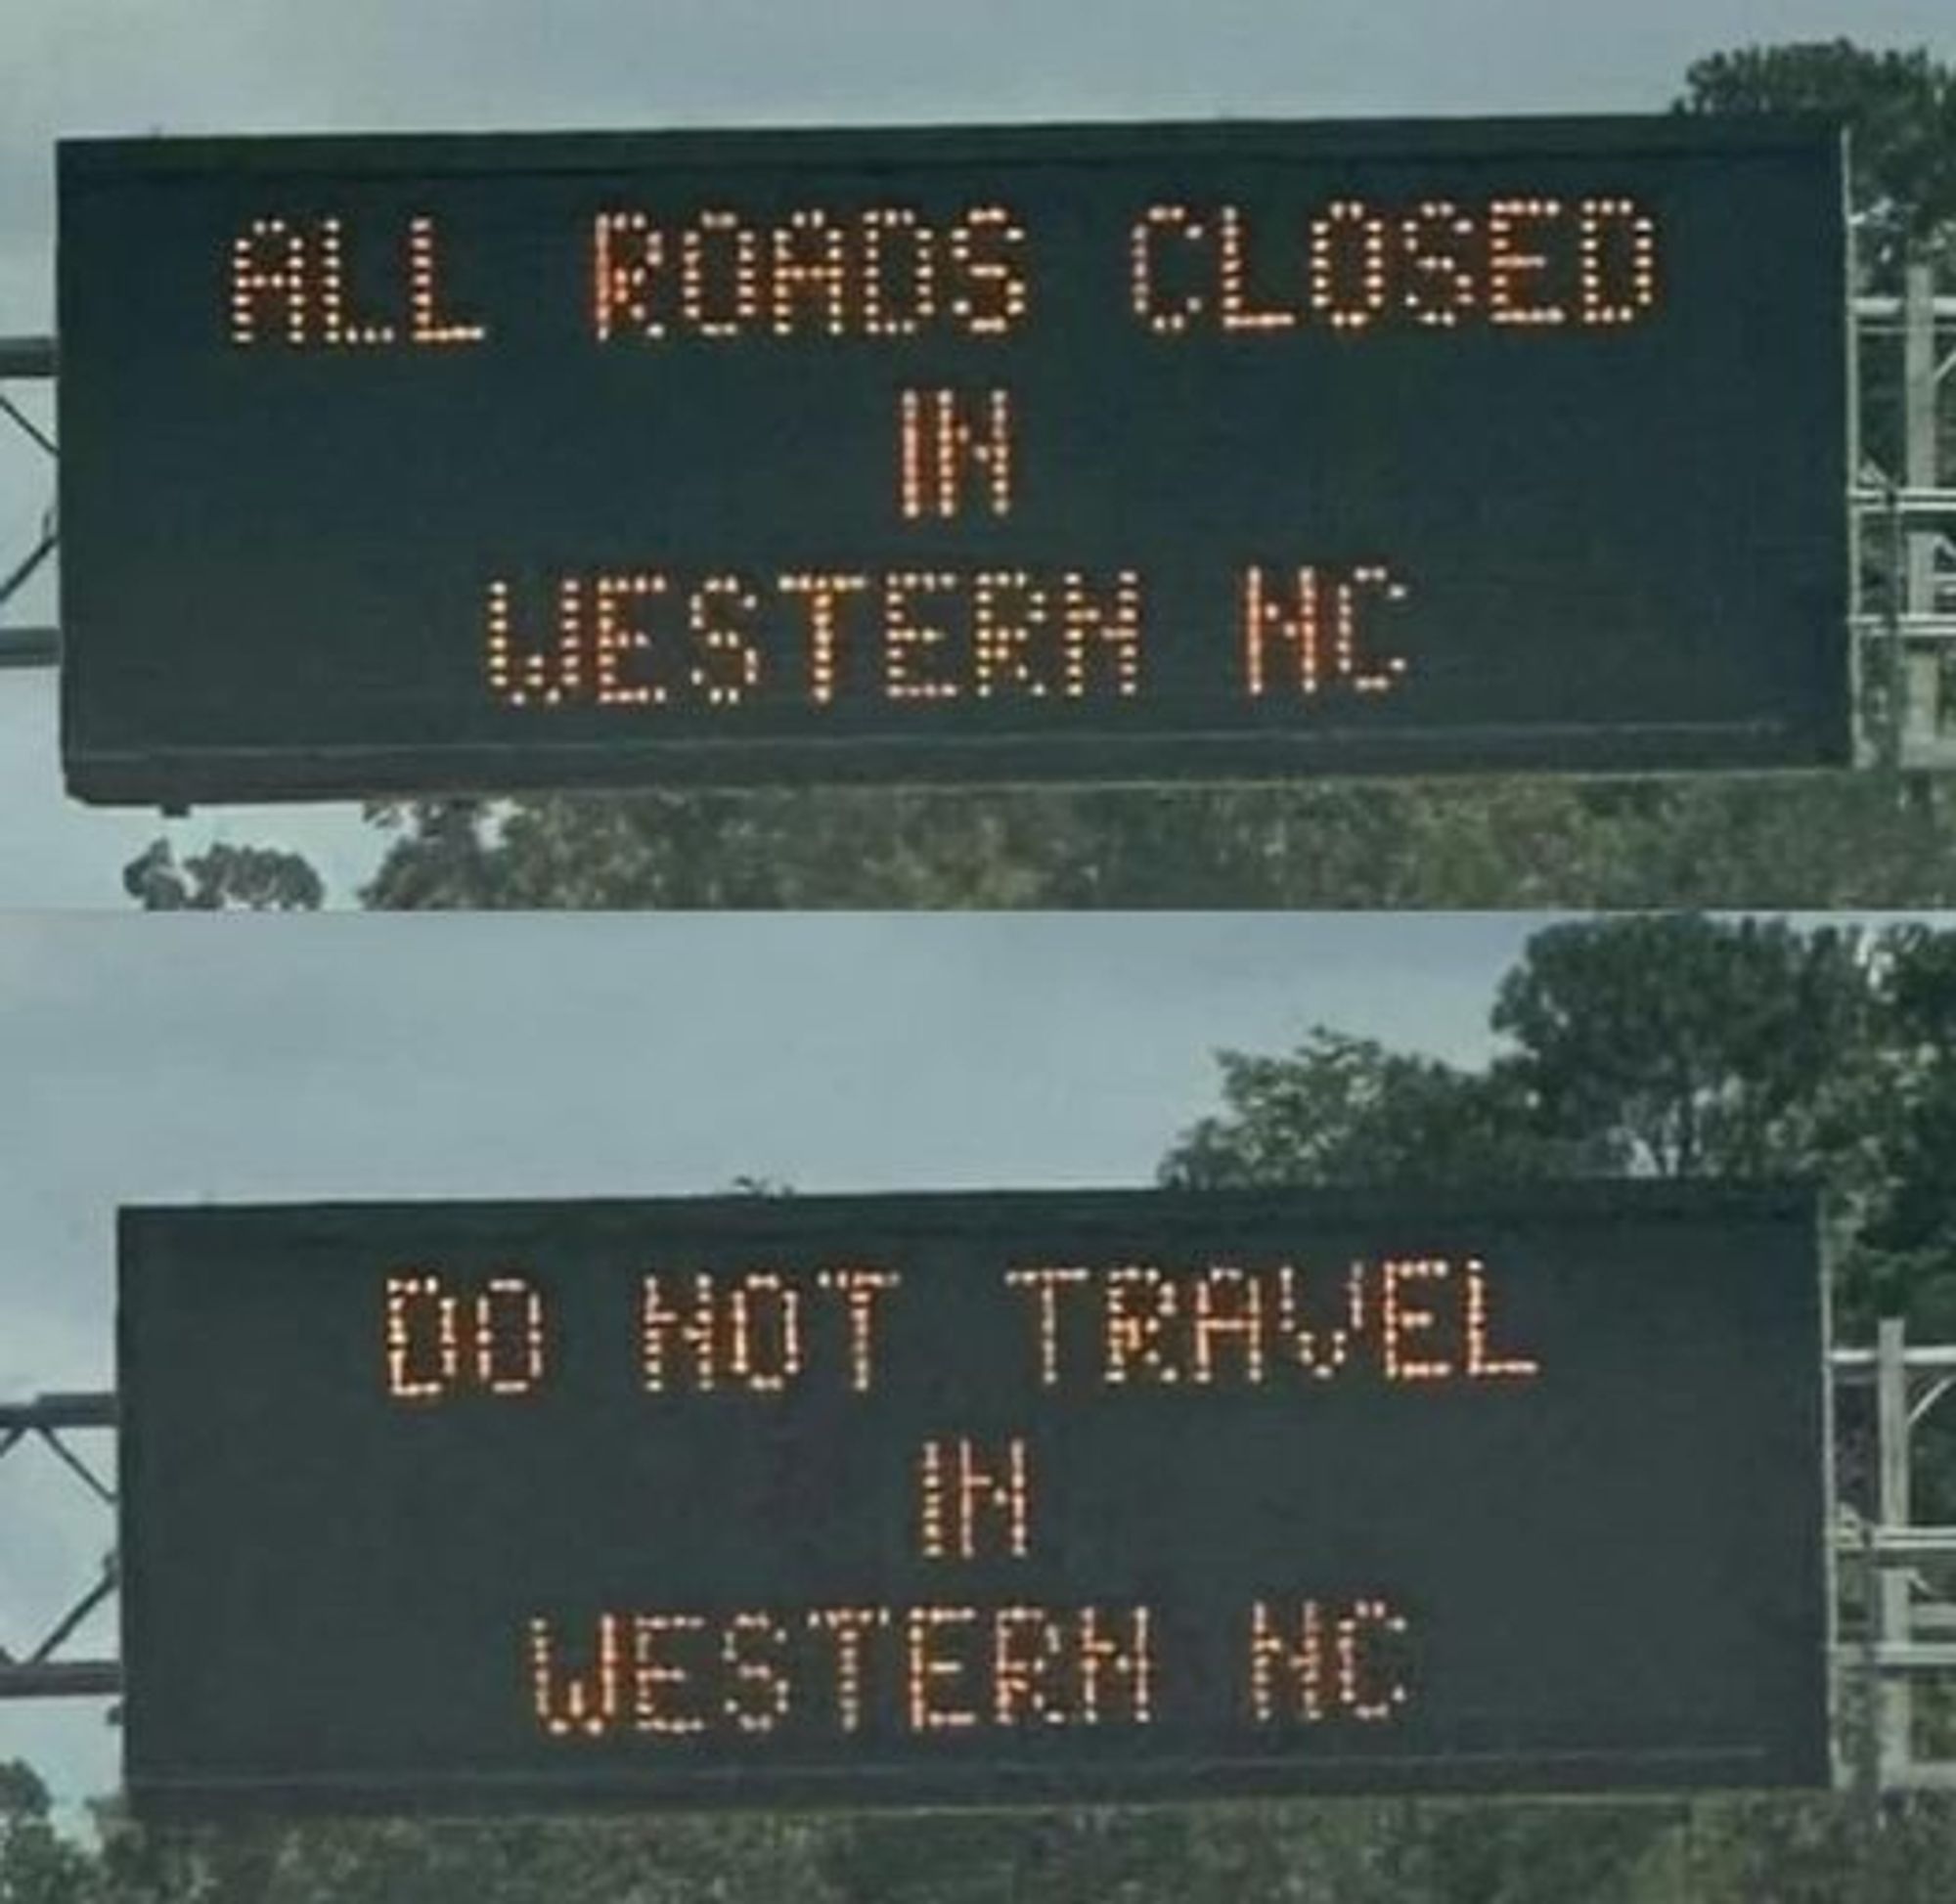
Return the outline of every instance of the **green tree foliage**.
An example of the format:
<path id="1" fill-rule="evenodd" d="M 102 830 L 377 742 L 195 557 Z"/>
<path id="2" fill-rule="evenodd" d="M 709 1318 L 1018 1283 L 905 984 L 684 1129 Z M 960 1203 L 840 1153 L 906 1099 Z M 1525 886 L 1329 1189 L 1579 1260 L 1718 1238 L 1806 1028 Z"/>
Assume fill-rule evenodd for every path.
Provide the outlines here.
<path id="1" fill-rule="evenodd" d="M 1866 1198 L 1864 1304 L 1889 1309 L 1906 1306 L 1925 1332 L 1945 1340 L 1956 1339 L 1956 935 L 1910 926 L 1889 935 L 1886 981 L 1890 1006 L 1893 1086 L 1886 1106 L 1889 1169 Z"/>
<path id="2" fill-rule="evenodd" d="M 146 910 L 214 910 L 230 908 L 260 910 L 316 910 L 322 905 L 325 890 L 316 872 L 302 857 L 283 850 L 215 844 L 178 864 L 168 840 L 158 838 L 123 870 L 124 889 Z"/>
<path id="3" fill-rule="evenodd" d="M 1671 914 L 1612 917 L 1552 927 L 1537 935 L 1502 985 L 1489 1020 L 1508 1047 L 1486 1071 L 1467 1071 L 1321 1028 L 1286 1056 L 1220 1053 L 1223 1112 L 1194 1124 L 1163 1166 L 1169 1180 L 1196 1184 L 1510 1178 L 1595 1171 L 1682 1175 L 1823 1172 L 1844 1193 L 1870 1194 L 1866 1121 L 1904 1064 L 1898 1003 L 1884 1006 L 1885 985 L 1905 970 L 1906 934 L 1881 953 L 1851 930 L 1799 931 L 1784 922 Z"/>
<path id="4" fill-rule="evenodd" d="M 1266 787 L 918 793 L 842 789 L 748 793 L 542 797 L 502 804 L 422 804 L 383 812 L 394 838 L 362 902 L 375 908 L 725 907 L 1486 908 L 1770 905 L 1806 908 L 1956 905 L 1956 784 L 1841 773 L 1701 779 L 1576 782 L 1467 777 L 1434 781 L 1337 781 Z"/>
<path id="5" fill-rule="evenodd" d="M 49 1793 L 41 1780 L 24 1762 L 0 1761 L 0 1904 L 89 1904 L 97 1896 L 95 1865 L 80 1846 L 57 1833 L 51 1821 Z"/>
<path id="6" fill-rule="evenodd" d="M 1226 1113 L 1201 1120 L 1187 1131 L 1162 1168 L 1164 1181 L 1193 1187 L 1289 1183 L 1374 1183 L 1403 1180 L 1502 1180 L 1550 1174 L 1586 1161 L 1540 1132 L 1511 1069 L 1473 1073 L 1317 1026 L 1294 1053 L 1270 1058 L 1227 1050 L 1219 1056 Z"/>
<path id="7" fill-rule="evenodd" d="M 1502 986 L 1489 1022 L 1517 1047 L 1501 1071 L 1534 1108 L 1538 1127 L 1624 1170 L 1680 1177 L 1713 1173 L 1756 1176 L 1829 1167 L 1845 1088 L 1878 1048 L 1870 1026 L 1877 1005 L 1859 937 L 1831 929 L 1802 934 L 1780 920 L 1726 923 L 1695 915 L 1651 915 L 1555 927 L 1537 936 Z"/>
<path id="8" fill-rule="evenodd" d="M 1956 1867 L 1956 1809 L 1942 1793 L 1886 1800 L 1877 1814 L 1844 1802 L 1768 1800 L 1715 1801 L 1694 1806 L 1675 1847 L 1674 1888 L 1652 1893 L 1699 1904 L 1940 1904 L 1949 1897 Z"/>
<path id="9" fill-rule="evenodd" d="M 1596 1172 L 1661 1175 L 1814 1176 L 1830 1190 L 1840 1326 L 1864 1335 L 1877 1312 L 1903 1313 L 1919 1334 L 1956 1323 L 1956 1200 L 1946 1166 L 1956 1114 L 1956 939 L 1920 927 L 1897 927 L 1872 934 L 1828 925 L 1802 930 L 1784 920 L 1634 914 L 1557 923 L 1535 935 L 1500 985 L 1489 1015 L 1498 1054 L 1474 1072 L 1319 1029 L 1289 1054 L 1220 1053 L 1222 1110 L 1192 1124 L 1163 1163 L 1165 1180 L 1188 1184 L 1521 1178 Z"/>
<path id="10" fill-rule="evenodd" d="M 604 1904 L 690 1904 L 786 1898 L 827 1904 L 832 1894 L 815 1879 L 812 1864 L 822 1828 L 796 1819 L 719 1824 L 690 1820 L 610 1820 L 456 1824 L 405 1819 L 384 1822 L 147 1830 L 106 1816 L 95 1865 L 103 1904 L 556 1904 L 556 1900 L 602 1900 Z"/>

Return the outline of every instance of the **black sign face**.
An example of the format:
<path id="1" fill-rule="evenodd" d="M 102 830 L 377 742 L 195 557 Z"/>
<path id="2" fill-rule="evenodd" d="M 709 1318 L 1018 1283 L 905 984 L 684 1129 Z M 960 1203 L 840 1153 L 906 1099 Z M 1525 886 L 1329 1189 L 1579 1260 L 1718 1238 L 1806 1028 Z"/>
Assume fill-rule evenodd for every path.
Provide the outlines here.
<path id="1" fill-rule="evenodd" d="M 1776 1786 L 1827 1777 L 1824 1342 L 1812 1206 L 1806 1194 L 1587 1186 L 1499 1200 L 1317 1193 L 1086 1193 L 602 1203 L 136 1210 L 122 1215 L 121 1358 L 127 1777 L 132 1803 L 156 1816 L 296 1808 L 1046 1801 L 1238 1793 Z"/>
<path id="2" fill-rule="evenodd" d="M 69 787 L 84 800 L 149 802 L 766 780 L 1153 779 L 1469 767 L 1589 770 L 1826 763 L 1847 759 L 1845 258 L 1840 138 L 1811 123 L 1633 120 L 65 144 L 60 155 L 65 751 Z"/>

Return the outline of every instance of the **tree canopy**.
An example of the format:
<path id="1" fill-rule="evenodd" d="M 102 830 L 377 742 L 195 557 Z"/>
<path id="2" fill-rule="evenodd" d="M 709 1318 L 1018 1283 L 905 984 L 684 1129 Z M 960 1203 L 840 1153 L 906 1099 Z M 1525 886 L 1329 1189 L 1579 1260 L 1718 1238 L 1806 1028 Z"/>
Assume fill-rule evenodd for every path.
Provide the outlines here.
<path id="1" fill-rule="evenodd" d="M 1222 1110 L 1192 1123 L 1163 1164 L 1164 1179 L 1189 1185 L 1532 1178 L 1578 1173 L 1814 1178 L 1827 1187 L 1835 1231 L 1838 1327 L 1864 1336 L 1877 1312 L 1902 1314 L 1925 1337 L 1956 1326 L 1956 1197 L 1940 1165 L 1956 1124 L 1956 937 L 1914 924 L 1875 930 L 1676 913 L 1568 920 L 1535 934 L 1489 1005 L 1497 1055 L 1480 1070 L 1465 1070 L 1318 1027 L 1288 1054 L 1220 1053 Z"/>

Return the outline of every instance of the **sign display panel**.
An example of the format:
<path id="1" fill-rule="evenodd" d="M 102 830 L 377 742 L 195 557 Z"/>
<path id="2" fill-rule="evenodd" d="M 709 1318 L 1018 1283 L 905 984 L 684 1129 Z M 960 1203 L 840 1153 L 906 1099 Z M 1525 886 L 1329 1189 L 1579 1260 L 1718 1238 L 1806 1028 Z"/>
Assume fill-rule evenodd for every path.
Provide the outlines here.
<path id="1" fill-rule="evenodd" d="M 125 1210 L 121 1218 L 122 1537 L 128 1793 L 146 1815 L 196 1817 L 260 1810 L 1128 1800 L 1219 1794 L 1790 1786 L 1828 1777 L 1825 1353 L 1812 1199 L 1808 1192 L 1601 1185 L 1502 1195 L 1124 1192 Z"/>
<path id="2" fill-rule="evenodd" d="M 59 160 L 65 763 L 70 790 L 88 801 L 158 802 L 862 778 L 1126 780 L 1467 768 L 1588 770 L 1818 764 L 1847 759 L 1845 247 L 1840 135 L 1817 123 L 1660 120 L 1170 125 L 769 133 L 68 142 Z"/>

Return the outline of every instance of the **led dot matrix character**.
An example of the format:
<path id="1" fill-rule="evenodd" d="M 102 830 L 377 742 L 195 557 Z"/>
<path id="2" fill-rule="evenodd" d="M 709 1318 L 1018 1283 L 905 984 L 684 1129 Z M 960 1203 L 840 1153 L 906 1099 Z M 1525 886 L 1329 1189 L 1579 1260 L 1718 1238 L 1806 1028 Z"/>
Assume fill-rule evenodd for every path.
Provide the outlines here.
<path id="1" fill-rule="evenodd" d="M 968 1436 L 926 1439 L 918 1455 L 920 1552 L 928 1560 L 972 1560 L 988 1547 L 1016 1560 L 1028 1556 L 1031 1491 L 1028 1442 L 1023 1436 L 1008 1437 L 1001 1450 L 988 1451 Z"/>
<path id="2" fill-rule="evenodd" d="M 1407 1616 L 1383 1596 L 1366 1595 L 1341 1606 L 1310 1598 L 1282 1612 L 1262 1598 L 1252 1604 L 1249 1642 L 1249 1708 L 1257 1724 L 1299 1723 L 1313 1725 L 1340 1718 L 1371 1726 L 1392 1720 L 1410 1701 L 1405 1643 L 1411 1629 Z"/>
<path id="3" fill-rule="evenodd" d="M 1003 338 L 1023 325 L 1033 304 L 1027 227 L 1008 207 L 992 203 L 971 204 L 934 221 L 911 204 L 804 204 L 766 214 L 717 202 L 687 211 L 613 205 L 590 214 L 587 288 L 592 334 L 599 343 L 677 345 L 695 340 L 719 348 L 746 341 L 869 338 L 902 341 L 929 333 L 979 340 Z"/>
<path id="4" fill-rule="evenodd" d="M 1311 1266 L 1293 1263 L 1016 1265 L 1003 1271 L 1004 1286 L 1018 1294 L 1029 1330 L 1029 1377 L 1044 1391 L 1080 1387 L 1119 1390 L 1255 1388 L 1307 1376 L 1312 1383 L 1356 1380 L 1412 1388 L 1438 1383 L 1477 1386 L 1489 1394 L 1541 1378 L 1541 1360 L 1494 1338 L 1495 1272 L 1480 1257 L 1405 1256 Z"/>
<path id="5" fill-rule="evenodd" d="M 704 1392 L 729 1387 L 754 1395 L 780 1396 L 807 1378 L 838 1381 L 850 1395 L 865 1395 L 874 1388 L 880 1367 L 887 1306 L 902 1284 L 901 1272 L 867 1264 L 825 1266 L 806 1275 L 760 1267 L 736 1273 L 651 1271 L 643 1276 L 640 1295 L 640 1373 L 643 1388 L 651 1394 Z"/>
<path id="6" fill-rule="evenodd" d="M 1141 208 L 1128 229 L 1129 312 L 1148 332 L 1166 339 L 1185 339 L 1204 332 L 1230 337 L 1317 336 L 1354 343 L 1402 330 L 1455 332 L 1468 325 L 1526 331 L 1617 329 L 1645 322 L 1661 309 L 1659 222 L 1653 210 L 1625 194 L 1604 193 L 1577 199 L 1517 190 L 1471 203 L 1437 195 L 1396 204 L 1341 196 L 1311 208 L 1277 211 L 1162 199 Z"/>
<path id="7" fill-rule="evenodd" d="M 525 1277 L 510 1273 L 491 1275 L 475 1290 L 457 1290 L 437 1272 L 410 1269 L 387 1275 L 383 1284 L 382 1355 L 386 1392 L 391 1398 L 412 1402 L 435 1402 L 472 1386 L 484 1393 L 504 1396 L 530 1395 L 544 1381 L 547 1363 L 546 1308 L 542 1292 Z"/>
<path id="8" fill-rule="evenodd" d="M 246 347 L 276 340 L 289 348 L 372 349 L 395 346 L 449 348 L 480 345 L 490 334 L 484 322 L 459 320 L 444 313 L 440 286 L 441 241 L 436 219 L 429 213 L 410 215 L 395 256 L 397 273 L 405 277 L 405 306 L 398 321 L 353 315 L 349 234 L 346 220 L 335 214 L 303 219 L 273 215 L 255 217 L 233 239 L 230 255 L 229 338 L 234 346 Z"/>

